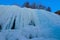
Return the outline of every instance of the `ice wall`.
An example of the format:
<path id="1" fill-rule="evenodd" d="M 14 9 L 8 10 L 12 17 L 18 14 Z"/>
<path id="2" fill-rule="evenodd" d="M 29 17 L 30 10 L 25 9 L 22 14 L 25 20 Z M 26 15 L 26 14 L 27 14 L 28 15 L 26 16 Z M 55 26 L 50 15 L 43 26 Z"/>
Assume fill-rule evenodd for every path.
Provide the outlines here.
<path id="1" fill-rule="evenodd" d="M 34 9 L 26 8 L 21 8 L 17 6 L 13 5 L 12 6 L 8 5 L 0 5 L 0 25 L 2 26 L 0 26 L 2 29 L 0 31 L 1 31 L 0 34 L 0 40 L 60 40 L 60 16 L 57 15 L 53 13 L 43 10 Z"/>

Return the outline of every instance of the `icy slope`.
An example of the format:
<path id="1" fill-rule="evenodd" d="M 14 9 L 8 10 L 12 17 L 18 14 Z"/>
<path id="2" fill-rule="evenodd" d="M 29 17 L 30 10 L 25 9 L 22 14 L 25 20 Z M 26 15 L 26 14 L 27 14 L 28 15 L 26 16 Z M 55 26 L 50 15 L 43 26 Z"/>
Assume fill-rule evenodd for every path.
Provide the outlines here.
<path id="1" fill-rule="evenodd" d="M 6 5 L 0 5 L 0 24 L 2 28 L 1 32 L 0 33 L 0 40 L 60 40 L 60 16 L 57 15 L 53 13 L 45 11 L 45 10 L 32 9 L 28 8 L 21 8 L 17 6 L 13 5 L 12 6 Z M 12 30 L 12 28 L 13 28 L 13 29 Z"/>

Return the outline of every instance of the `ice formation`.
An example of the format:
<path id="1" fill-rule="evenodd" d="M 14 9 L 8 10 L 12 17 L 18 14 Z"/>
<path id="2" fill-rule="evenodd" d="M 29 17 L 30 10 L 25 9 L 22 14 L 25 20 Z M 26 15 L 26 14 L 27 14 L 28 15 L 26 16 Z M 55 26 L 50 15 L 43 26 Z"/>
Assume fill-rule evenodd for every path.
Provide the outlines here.
<path id="1" fill-rule="evenodd" d="M 50 12 L 43 10 L 39 9 L 41 10 L 35 9 L 25 8 L 21 8 L 17 6 L 13 5 L 12 6 L 6 5 L 0 5 L 0 40 L 60 40 L 60 16 Z"/>

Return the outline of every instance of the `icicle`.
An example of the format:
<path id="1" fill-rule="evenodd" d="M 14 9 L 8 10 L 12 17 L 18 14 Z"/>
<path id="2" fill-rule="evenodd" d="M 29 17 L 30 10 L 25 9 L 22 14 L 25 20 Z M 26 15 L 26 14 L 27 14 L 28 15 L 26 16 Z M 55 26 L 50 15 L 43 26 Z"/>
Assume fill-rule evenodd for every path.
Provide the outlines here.
<path id="1" fill-rule="evenodd" d="M 16 17 L 13 22 L 12 28 L 10 29 L 15 29 L 15 27 Z"/>
<path id="2" fill-rule="evenodd" d="M 33 10 L 32 12 L 30 9 L 31 13 L 31 20 L 35 26 L 40 27 L 41 26 L 40 23 L 39 18 L 37 12 Z"/>
<path id="3" fill-rule="evenodd" d="M 13 15 L 11 15 L 9 19 L 7 21 L 3 26 L 2 30 L 11 29 L 12 27 L 15 16 Z"/>
<path id="4" fill-rule="evenodd" d="M 2 26 L 0 24 L 0 32 L 2 30 Z"/>
<path id="5" fill-rule="evenodd" d="M 19 29 L 20 25 L 20 21 L 18 16 L 17 15 L 15 22 L 15 29 Z"/>
<path id="6" fill-rule="evenodd" d="M 32 21 L 28 24 L 31 25 L 36 26 L 33 20 L 30 20 Z"/>

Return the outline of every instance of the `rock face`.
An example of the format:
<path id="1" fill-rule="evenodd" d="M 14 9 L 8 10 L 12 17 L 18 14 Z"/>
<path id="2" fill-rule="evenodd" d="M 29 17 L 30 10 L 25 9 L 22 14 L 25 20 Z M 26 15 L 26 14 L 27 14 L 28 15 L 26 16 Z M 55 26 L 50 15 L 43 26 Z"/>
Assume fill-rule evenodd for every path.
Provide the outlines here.
<path id="1" fill-rule="evenodd" d="M 17 6 L 13 5 L 12 6 L 6 5 L 7 6 L 3 5 L 0 5 L 0 23 L 1 27 L 0 25 L 1 29 L 0 36 L 0 40 L 31 40 L 29 39 L 34 40 L 60 40 L 60 16 L 57 15 L 53 13 L 42 10 L 33 9 L 25 8 L 21 8 Z"/>
<path id="2" fill-rule="evenodd" d="M 60 10 L 59 10 L 55 12 L 56 14 L 60 15 Z"/>

